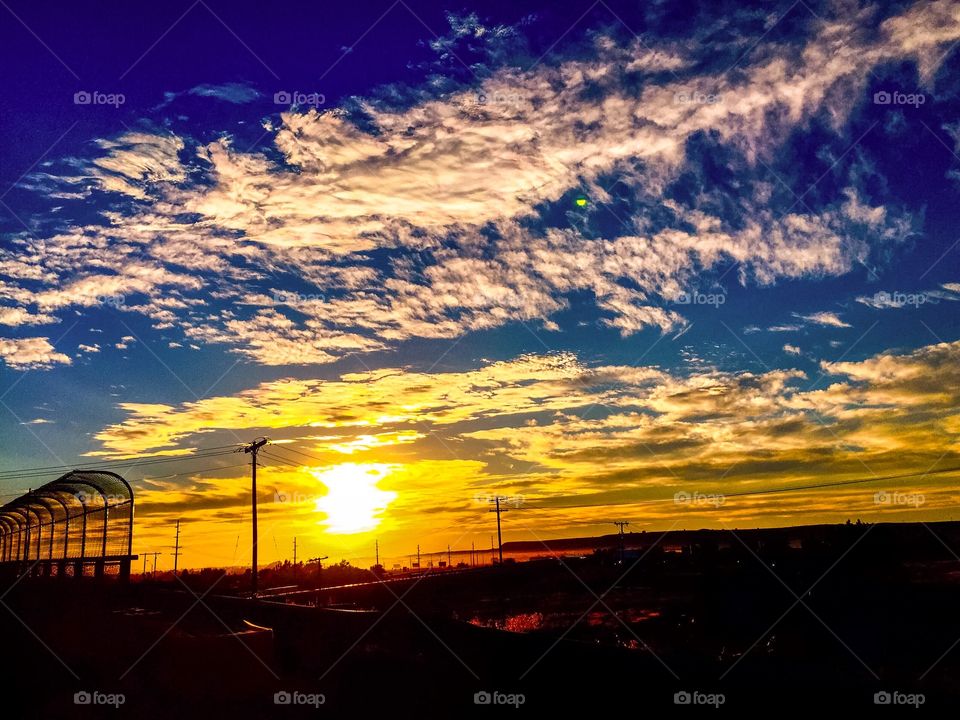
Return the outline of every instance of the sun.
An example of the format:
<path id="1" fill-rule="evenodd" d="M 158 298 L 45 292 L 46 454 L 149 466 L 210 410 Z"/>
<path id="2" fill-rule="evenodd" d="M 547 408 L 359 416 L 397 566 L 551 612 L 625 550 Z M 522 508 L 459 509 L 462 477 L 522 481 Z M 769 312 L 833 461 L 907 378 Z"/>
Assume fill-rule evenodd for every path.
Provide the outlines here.
<path id="1" fill-rule="evenodd" d="M 327 532 L 335 534 L 354 534 L 374 530 L 382 521 L 381 514 L 397 496 L 397 492 L 382 490 L 377 484 L 394 470 L 394 465 L 371 463 L 344 463 L 326 469 L 311 472 L 327 489 L 327 493 L 316 502 L 316 509 L 327 516 L 323 522 Z"/>

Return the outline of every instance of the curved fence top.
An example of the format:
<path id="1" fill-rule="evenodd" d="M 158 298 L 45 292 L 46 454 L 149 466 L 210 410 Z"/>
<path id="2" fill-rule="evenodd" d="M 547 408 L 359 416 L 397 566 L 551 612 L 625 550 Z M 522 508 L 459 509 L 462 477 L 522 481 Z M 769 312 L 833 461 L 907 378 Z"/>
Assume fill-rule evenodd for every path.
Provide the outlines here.
<path id="1" fill-rule="evenodd" d="M 133 490 L 119 474 L 100 470 L 74 470 L 13 500 L 0 508 L 0 561 L 80 559 L 130 555 L 132 542 Z"/>

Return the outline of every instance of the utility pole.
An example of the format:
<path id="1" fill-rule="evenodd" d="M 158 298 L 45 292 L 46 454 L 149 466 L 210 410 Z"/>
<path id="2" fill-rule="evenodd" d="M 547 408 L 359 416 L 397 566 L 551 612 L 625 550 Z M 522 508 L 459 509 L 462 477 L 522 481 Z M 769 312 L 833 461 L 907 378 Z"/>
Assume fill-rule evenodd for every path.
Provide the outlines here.
<path id="1" fill-rule="evenodd" d="M 418 570 L 422 570 L 421 564 L 420 551 L 420 546 L 418 543 L 417 548 L 417 566 Z"/>
<path id="2" fill-rule="evenodd" d="M 317 592 L 317 603 L 319 606 L 319 591 L 321 587 L 322 575 L 322 568 L 321 564 L 323 560 L 328 559 L 328 556 L 319 557 L 311 558 L 307 561 L 310 563 L 317 562 L 316 586 Z"/>
<path id="3" fill-rule="evenodd" d="M 448 560 L 447 565 L 448 569 L 452 567 L 451 562 L 451 551 L 449 543 L 448 545 L 447 554 L 448 556 Z"/>
<path id="4" fill-rule="evenodd" d="M 375 566 L 379 566 L 380 565 L 379 556 L 379 543 L 378 539 L 376 540 L 375 541 Z"/>
<path id="5" fill-rule="evenodd" d="M 143 567 L 142 576 L 145 576 L 146 570 L 146 563 L 147 557 L 146 553 L 144 553 L 143 558 Z"/>
<path id="6" fill-rule="evenodd" d="M 494 497 L 495 504 L 495 508 L 490 510 L 490 512 L 496 512 L 497 516 L 497 534 L 499 554 L 499 562 L 502 566 L 503 560 L 502 544 L 501 523 L 501 513 L 509 510 L 505 508 L 501 508 L 501 504 L 500 504 L 502 497 L 498 495 Z"/>
<path id="7" fill-rule="evenodd" d="M 297 540 L 296 535 L 293 540 L 293 565 L 296 569 L 297 559 Z"/>
<path id="8" fill-rule="evenodd" d="M 620 563 L 623 564 L 625 555 L 624 534 L 624 528 L 630 525 L 630 521 L 613 521 L 614 525 L 618 526 L 619 530 L 619 541 L 620 559 Z"/>
<path id="9" fill-rule="evenodd" d="M 181 548 L 179 541 L 180 531 L 180 522 L 179 518 L 176 522 L 176 530 L 174 550 L 173 554 L 174 558 L 174 565 L 173 572 L 176 577 L 178 568 L 178 560 Z"/>
<path id="10" fill-rule="evenodd" d="M 152 553 L 145 553 L 145 555 L 152 555 L 153 557 L 153 567 L 152 574 L 154 574 L 154 576 L 156 572 L 157 560 L 157 556 L 158 556 L 163 553 L 158 552 L 154 552 Z"/>
<path id="11" fill-rule="evenodd" d="M 269 441 L 264 436 L 255 440 L 242 448 L 245 454 L 251 454 L 251 486 L 252 508 L 251 512 L 252 524 L 252 548 L 251 581 L 252 594 L 256 595 L 258 588 L 258 535 L 257 512 L 257 457 L 259 450 Z"/>
<path id="12" fill-rule="evenodd" d="M 471 567 L 475 566 L 475 541 L 471 541 Z"/>

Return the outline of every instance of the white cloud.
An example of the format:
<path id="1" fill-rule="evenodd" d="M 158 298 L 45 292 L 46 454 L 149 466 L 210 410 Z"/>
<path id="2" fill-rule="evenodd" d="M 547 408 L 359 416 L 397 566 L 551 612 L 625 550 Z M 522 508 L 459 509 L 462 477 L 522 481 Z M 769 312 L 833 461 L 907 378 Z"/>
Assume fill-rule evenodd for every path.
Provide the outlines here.
<path id="1" fill-rule="evenodd" d="M 59 319 L 54 316 L 46 314 L 38 314 L 32 313 L 21 307 L 0 307 L 0 325 L 10 326 L 15 327 L 19 326 L 47 324 L 59 322 Z"/>
<path id="2" fill-rule="evenodd" d="M 874 65 L 916 59 L 929 81 L 947 45 L 960 37 L 960 18 L 947 2 L 920 3 L 875 27 L 870 7 L 832 20 L 811 19 L 813 31 L 800 47 L 764 39 L 736 71 L 722 74 L 696 70 L 709 48 L 673 43 L 658 49 L 597 35 L 593 51 L 568 60 L 548 59 L 530 72 L 503 66 L 484 79 L 479 88 L 455 91 L 395 110 L 373 101 L 358 100 L 374 133 L 361 129 L 346 112 L 284 112 L 272 138 L 274 152 L 241 151 L 228 137 L 198 146 L 167 132 L 130 131 L 98 145 L 104 154 L 82 164 L 80 174 L 60 178 L 69 193 L 98 188 L 137 203 L 103 213 L 108 225 L 75 227 L 39 241 L 21 237 L 17 253 L 0 254 L 0 267 L 36 279 L 42 288 L 9 282 L 0 288 L 0 297 L 44 312 L 96 305 L 104 294 L 124 300 L 123 309 L 148 315 L 159 329 L 179 328 L 194 342 L 226 343 L 253 361 L 268 364 L 329 362 L 349 352 L 379 350 L 411 337 L 450 337 L 515 321 L 548 321 L 578 291 L 593 295 L 602 323 L 627 336 L 650 326 L 666 331 L 685 326 L 679 309 L 666 303 L 701 272 L 735 260 L 742 283 L 843 274 L 870 254 L 872 244 L 896 243 L 910 231 L 908 221 L 847 186 L 834 202 L 809 214 L 801 205 L 783 215 L 766 203 L 762 186 L 745 191 L 735 226 L 700 208 L 679 206 L 664 191 L 695 159 L 687 155 L 689 139 L 706 133 L 747 160 L 746 172 L 758 174 L 795 130 L 820 114 L 840 128 L 863 95 Z M 558 202 L 571 192 L 584 192 L 594 205 L 609 203 L 611 175 L 633 195 L 634 208 L 614 235 L 536 227 L 544 204 Z M 294 315 L 262 305 L 263 288 L 251 290 L 249 282 L 292 274 L 317 286 L 318 299 L 297 304 Z M 651 225 L 651 208 L 684 217 L 684 229 Z M 804 321 L 836 327 L 849 327 L 834 313 L 814 313 Z M 681 102 L 677 95 L 694 90 L 717 95 L 717 103 Z M 213 302 L 242 305 L 260 299 L 254 314 L 222 309 Z M 388 268 L 369 261 L 373 250 L 391 254 Z M 488 98 L 509 97 L 509 102 L 479 102 L 478 91 Z M 640 88 L 628 72 L 647 73 Z M 571 217 L 576 226 L 593 210 Z"/>
<path id="3" fill-rule="evenodd" d="M 51 367 L 58 364 L 71 364 L 71 359 L 66 355 L 57 351 L 46 337 L 33 337 L 31 338 L 0 338 L 0 359 L 8 366 L 14 369 L 42 369 Z"/>
<path id="4" fill-rule="evenodd" d="M 847 328 L 852 327 L 850 324 L 842 320 L 837 313 L 828 311 L 821 311 L 806 315 L 795 314 L 795 316 L 809 323 L 828 327 Z"/>

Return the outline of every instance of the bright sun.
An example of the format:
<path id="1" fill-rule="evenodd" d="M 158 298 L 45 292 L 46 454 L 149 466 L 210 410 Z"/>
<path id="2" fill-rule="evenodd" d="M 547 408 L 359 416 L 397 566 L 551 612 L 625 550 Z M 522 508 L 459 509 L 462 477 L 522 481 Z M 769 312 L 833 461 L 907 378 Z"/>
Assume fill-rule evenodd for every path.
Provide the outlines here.
<path id="1" fill-rule="evenodd" d="M 377 484 L 394 469 L 393 465 L 368 463 L 344 463 L 321 471 L 311 472 L 327 489 L 327 494 L 316 501 L 316 509 L 326 514 L 325 524 L 327 532 L 338 534 L 353 534 L 375 529 L 383 519 L 379 516 L 397 496 L 397 492 L 381 490 Z"/>

